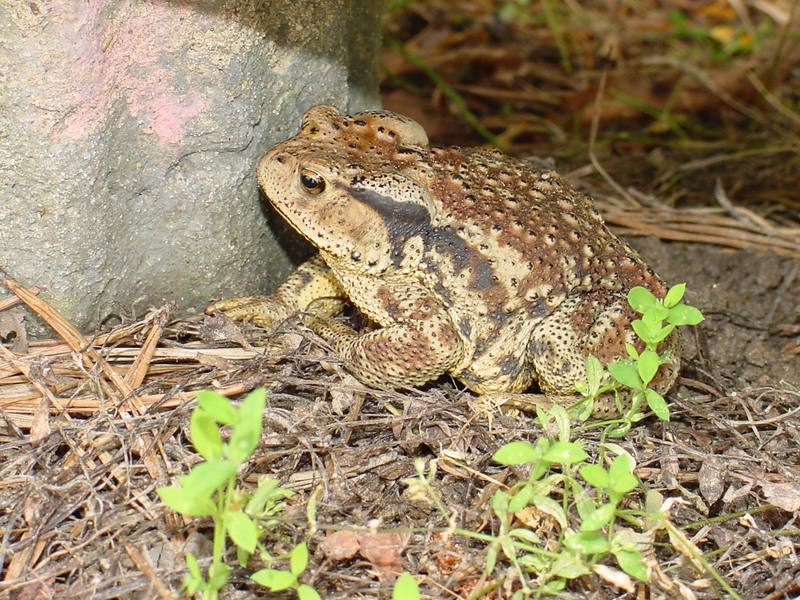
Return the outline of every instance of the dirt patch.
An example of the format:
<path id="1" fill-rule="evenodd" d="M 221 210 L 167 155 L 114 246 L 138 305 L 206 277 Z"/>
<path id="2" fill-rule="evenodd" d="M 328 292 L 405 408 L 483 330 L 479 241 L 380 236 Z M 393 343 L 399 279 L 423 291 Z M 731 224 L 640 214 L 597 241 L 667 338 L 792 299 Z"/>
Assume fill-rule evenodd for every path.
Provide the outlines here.
<path id="1" fill-rule="evenodd" d="M 771 253 L 726 250 L 715 247 L 694 244 L 666 243 L 653 238 L 632 238 L 633 244 L 653 267 L 669 282 L 687 281 L 687 302 L 701 308 L 707 319 L 695 335 L 685 336 L 686 345 L 685 352 L 691 362 L 684 375 L 703 376 L 725 389 L 740 388 L 747 385 L 767 385 L 785 381 L 797 387 L 800 382 L 800 349 L 796 344 L 800 330 L 800 260 L 779 257 Z"/>

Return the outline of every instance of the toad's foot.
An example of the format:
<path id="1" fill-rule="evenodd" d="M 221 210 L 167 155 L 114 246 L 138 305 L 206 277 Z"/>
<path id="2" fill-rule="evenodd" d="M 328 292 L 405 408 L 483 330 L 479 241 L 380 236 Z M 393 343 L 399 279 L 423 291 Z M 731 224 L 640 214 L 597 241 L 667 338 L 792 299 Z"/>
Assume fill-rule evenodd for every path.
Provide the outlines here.
<path id="1" fill-rule="evenodd" d="M 232 319 L 240 321 L 249 321 L 266 329 L 270 329 L 291 315 L 296 313 L 297 309 L 288 306 L 273 296 L 250 296 L 226 299 L 211 304 L 204 310 L 208 315 L 219 311 Z M 317 298 L 308 305 L 305 311 L 319 318 L 328 318 L 340 313 L 344 306 L 344 302 L 337 298 Z"/>
<path id="2" fill-rule="evenodd" d="M 226 299 L 213 303 L 204 309 L 207 315 L 216 312 L 221 312 L 232 319 L 239 321 L 249 321 L 261 327 L 268 329 L 278 322 L 282 321 L 290 315 L 292 311 L 284 304 L 270 296 L 250 296 Z"/>
<path id="3" fill-rule="evenodd" d="M 270 328 L 275 324 L 300 311 L 306 311 L 323 318 L 330 317 L 342 311 L 345 295 L 331 271 L 319 256 L 314 256 L 298 267 L 282 285 L 270 296 L 252 296 L 227 299 L 214 303 L 206 308 L 206 313 L 210 314 L 216 311 L 222 312 L 232 319 L 250 321 L 261 327 Z"/>

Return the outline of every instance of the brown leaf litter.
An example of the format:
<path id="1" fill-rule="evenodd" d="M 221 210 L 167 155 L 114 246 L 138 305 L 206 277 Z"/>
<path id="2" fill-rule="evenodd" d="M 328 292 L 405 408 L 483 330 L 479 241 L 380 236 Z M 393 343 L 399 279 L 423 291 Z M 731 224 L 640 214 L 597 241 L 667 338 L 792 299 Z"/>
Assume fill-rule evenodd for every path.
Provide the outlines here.
<path id="1" fill-rule="evenodd" d="M 70 326 L 51 307 L 14 281 L 5 283 L 59 334 L 60 339 L 30 341 L 26 353 L 0 347 L 0 511 L 3 527 L 0 594 L 39 598 L 173 597 L 180 585 L 183 553 L 190 547 L 207 558 L 208 522 L 180 518 L 160 505 L 154 489 L 169 484 L 198 460 L 187 440 L 188 419 L 196 390 L 211 388 L 233 398 L 263 384 L 270 390 L 262 444 L 241 477 L 250 485 L 268 473 L 299 493 L 290 500 L 285 522 L 271 541 L 273 552 L 285 551 L 304 534 L 307 496 L 320 486 L 316 534 L 311 538 L 312 564 L 306 578 L 327 598 L 370 598 L 389 589 L 395 572 L 409 570 L 436 596 L 447 590 L 464 596 L 488 581 L 481 579 L 484 545 L 444 534 L 448 526 L 431 504 L 411 499 L 401 481 L 414 475 L 416 457 L 440 458 L 436 487 L 461 526 L 488 533 L 493 529 L 487 499 L 514 474 L 488 462 L 493 451 L 508 440 L 540 434 L 528 418 L 499 415 L 489 424 L 468 409 L 469 395 L 445 380 L 422 390 L 390 391 L 367 388 L 343 372 L 336 358 L 296 320 L 289 320 L 270 337 L 259 329 L 204 317 L 172 318 L 173 306 L 153 310 L 143 318 L 87 338 Z M 637 459 L 638 474 L 647 485 L 682 501 L 673 507 L 673 519 L 730 583 L 751 597 L 768 597 L 797 577 L 799 452 L 800 391 L 787 375 L 798 372 L 798 355 L 785 353 L 785 324 L 795 322 L 800 280 L 789 277 L 799 260 L 750 251 L 729 252 L 698 245 L 665 244 L 643 239 L 637 245 L 666 277 L 689 280 L 690 300 L 705 311 L 708 322 L 687 340 L 682 383 L 671 396 L 673 418 L 668 424 L 650 419 L 619 443 Z M 661 572 L 653 591 L 669 596 L 682 587 L 701 597 L 715 597 L 716 589 L 679 554 L 665 546 L 655 552 Z M 602 570 L 578 582 L 573 590 L 580 598 L 620 575 Z M 253 592 L 243 569 L 236 568 L 232 586 Z M 598 431 L 581 433 L 590 454 L 597 450 Z M 495 598 L 507 593 L 497 580 Z"/>

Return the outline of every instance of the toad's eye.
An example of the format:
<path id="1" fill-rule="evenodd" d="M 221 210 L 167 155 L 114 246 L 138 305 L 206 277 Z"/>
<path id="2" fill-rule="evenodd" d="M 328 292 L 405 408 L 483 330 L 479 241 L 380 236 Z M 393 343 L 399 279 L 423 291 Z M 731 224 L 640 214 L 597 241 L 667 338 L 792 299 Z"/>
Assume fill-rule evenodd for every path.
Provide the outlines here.
<path id="1" fill-rule="evenodd" d="M 307 192 L 315 195 L 321 193 L 325 188 L 325 181 L 318 173 L 304 168 L 300 173 L 300 182 Z"/>

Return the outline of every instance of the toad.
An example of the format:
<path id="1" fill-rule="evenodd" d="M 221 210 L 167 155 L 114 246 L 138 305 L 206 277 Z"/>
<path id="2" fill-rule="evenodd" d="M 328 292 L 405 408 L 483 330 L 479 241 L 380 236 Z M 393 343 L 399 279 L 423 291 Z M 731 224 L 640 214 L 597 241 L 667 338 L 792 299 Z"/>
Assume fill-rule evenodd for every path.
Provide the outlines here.
<path id="1" fill-rule="evenodd" d="M 627 305 L 626 294 L 633 286 L 643 286 L 662 298 L 666 285 L 628 244 L 609 231 L 588 196 L 576 191 L 554 171 L 483 148 L 431 147 L 424 129 L 412 119 L 390 112 L 364 112 L 347 116 L 330 106 L 311 107 L 304 115 L 299 133 L 269 150 L 258 163 L 257 179 L 267 198 L 284 219 L 319 250 L 319 254 L 298 267 L 273 295 L 222 300 L 207 308 L 266 327 L 299 311 L 307 313 L 306 323 L 333 346 L 346 368 L 362 382 L 379 386 L 418 386 L 449 373 L 477 394 L 523 401 L 534 384 L 548 401 L 574 401 L 576 382 L 585 378 L 585 357 L 595 354 L 604 364 L 624 355 L 626 341 L 641 347 L 630 325 L 639 316 Z M 334 317 L 348 299 L 378 327 L 361 334 Z M 674 351 L 656 379 L 656 389 L 664 393 L 677 378 L 678 356 Z M 602 419 L 618 412 L 613 397 L 595 403 L 594 416 Z M 666 347 L 677 347 L 674 331 Z"/>

